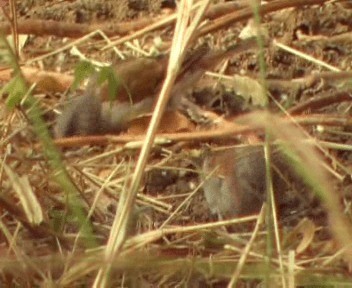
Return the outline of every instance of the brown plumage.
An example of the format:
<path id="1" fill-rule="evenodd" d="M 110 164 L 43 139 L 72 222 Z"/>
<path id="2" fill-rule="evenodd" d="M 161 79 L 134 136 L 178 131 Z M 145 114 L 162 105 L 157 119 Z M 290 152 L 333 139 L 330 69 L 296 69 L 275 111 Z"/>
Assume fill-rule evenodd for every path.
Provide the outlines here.
<path id="1" fill-rule="evenodd" d="M 206 200 L 212 213 L 216 214 L 222 219 L 242 216 L 246 216 L 251 214 L 258 213 L 264 201 L 266 193 L 265 166 L 264 152 L 263 147 L 257 146 L 248 146 L 244 147 L 238 147 L 209 153 L 205 158 L 203 165 L 204 178 L 210 173 L 212 173 L 210 177 L 206 178 L 203 187 Z"/>

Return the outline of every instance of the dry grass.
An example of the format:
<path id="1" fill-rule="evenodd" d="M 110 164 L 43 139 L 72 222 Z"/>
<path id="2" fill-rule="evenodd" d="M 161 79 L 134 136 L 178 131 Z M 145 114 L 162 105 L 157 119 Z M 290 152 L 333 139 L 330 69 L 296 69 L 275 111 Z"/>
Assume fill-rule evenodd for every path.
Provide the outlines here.
<path id="1" fill-rule="evenodd" d="M 49 287 L 120 287 L 173 287 L 182 285 L 188 287 L 256 287 L 262 285 L 273 287 L 350 287 L 351 244 L 352 240 L 350 203 L 350 159 L 337 150 L 348 153 L 350 146 L 346 139 L 351 125 L 349 114 L 335 113 L 336 101 L 350 101 L 346 97 L 324 102 L 326 106 L 319 110 L 309 102 L 303 105 L 307 95 L 320 96 L 322 89 L 334 95 L 343 91 L 349 95 L 350 86 L 335 74 L 320 78 L 334 83 L 327 88 L 315 87 L 317 80 L 308 87 L 307 81 L 297 81 L 297 75 L 281 68 L 282 78 L 278 89 L 295 89 L 294 83 L 302 83 L 299 99 L 288 93 L 292 100 L 285 102 L 271 94 L 264 111 L 249 113 L 236 118 L 235 123 L 246 126 L 241 130 L 229 120 L 217 119 L 217 130 L 213 134 L 213 142 L 236 142 L 234 135 L 240 133 L 249 139 L 248 132 L 265 135 L 267 169 L 270 170 L 270 151 L 273 141 L 279 145 L 293 168 L 307 186 L 300 198 L 308 199 L 314 191 L 320 207 L 305 203 L 309 208 L 298 213 L 290 203 L 286 203 L 285 214 L 277 206 L 281 191 L 273 193 L 271 174 L 267 178 L 269 200 L 258 215 L 214 222 L 202 196 L 202 182 L 198 180 L 199 166 L 194 165 L 194 154 L 198 154 L 207 138 L 194 132 L 184 137 L 172 138 L 173 142 L 160 135 L 156 137 L 156 131 L 186 50 L 195 43 L 205 41 L 200 35 L 210 29 L 214 35 L 205 37 L 215 46 L 223 44 L 221 38 L 238 31 L 219 29 L 229 24 L 225 17 L 202 23 L 206 7 L 216 7 L 211 1 L 197 1 L 194 8 L 187 5 L 192 1 L 180 1 L 177 14 L 164 17 L 159 24 L 153 24 L 117 41 L 120 46 L 112 48 L 111 40 L 100 30 L 68 44 L 63 42 L 53 51 L 27 59 L 26 64 L 33 63 L 48 67 L 58 55 L 66 57 L 68 63 L 76 61 L 67 51 L 73 47 L 79 47 L 88 57 L 104 61 L 113 55 L 137 55 L 143 49 L 157 50 L 154 43 L 150 44 L 147 38 L 159 35 L 171 42 L 168 71 L 149 128 L 143 141 L 123 144 L 107 136 L 103 146 L 88 145 L 78 148 L 58 149 L 45 125 L 55 118 L 53 111 L 59 101 L 53 95 L 39 93 L 24 80 L 17 58 L 3 37 L 3 52 L 14 73 L 0 104 L 1 157 L 0 234 L 0 285 L 12 287 L 36 286 Z M 282 48 L 294 54 L 294 64 L 298 70 L 312 71 L 316 67 L 338 67 L 347 71 L 348 58 L 328 64 L 316 56 L 308 57 L 273 41 L 269 34 L 269 54 L 262 58 L 263 63 L 281 56 Z M 290 4 L 281 0 L 282 7 L 270 1 L 262 10 L 257 10 L 257 25 L 279 29 L 272 18 L 260 19 L 259 14 L 277 11 L 271 16 L 290 21 L 305 9 L 311 9 L 312 22 L 317 9 L 298 7 L 295 12 L 282 9 Z M 306 119 L 304 129 L 298 116 L 292 118 L 286 110 L 295 106 L 316 109 L 321 117 L 335 117 L 330 122 L 326 121 L 323 132 L 319 133 L 317 123 Z M 258 82 L 272 92 L 274 83 L 265 76 L 274 74 L 277 67 L 261 65 Z M 170 39 L 169 31 L 163 29 L 173 20 L 177 22 Z M 240 67 L 251 66 L 252 60 L 240 59 Z M 243 15 L 259 7 L 243 7 Z M 95 35 L 101 35 L 105 43 L 94 42 Z M 293 1 L 293 5 L 300 6 L 301 1 Z M 82 45 L 86 43 L 90 44 L 86 51 Z M 306 54 L 313 54 L 308 45 Z M 95 47 L 103 47 L 97 54 Z M 44 107 L 50 112 L 42 113 Z M 301 78 L 307 80 L 307 73 Z M 343 106 L 346 112 L 351 108 Z M 233 12 L 229 17 L 237 17 Z"/>

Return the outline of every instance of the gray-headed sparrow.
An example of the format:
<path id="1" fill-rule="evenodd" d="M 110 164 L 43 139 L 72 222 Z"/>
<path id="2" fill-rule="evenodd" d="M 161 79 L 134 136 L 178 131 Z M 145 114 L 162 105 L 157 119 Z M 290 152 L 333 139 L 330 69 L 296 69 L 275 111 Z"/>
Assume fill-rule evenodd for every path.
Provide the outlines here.
<path id="1" fill-rule="evenodd" d="M 220 219 L 243 216 L 258 213 L 264 201 L 266 188 L 265 175 L 265 163 L 263 146 L 247 146 L 243 147 L 230 148 L 225 150 L 207 153 L 204 160 L 203 169 L 205 180 L 203 188 L 205 197 L 212 213 L 217 214 Z"/>
<path id="2" fill-rule="evenodd" d="M 55 129 L 55 137 L 64 137 L 78 135 L 87 135 L 109 133 L 115 133 L 125 129 L 129 122 L 137 116 L 144 113 L 151 112 L 155 101 L 155 97 L 159 92 L 166 72 L 168 57 L 165 56 L 153 59 L 140 58 L 121 62 L 115 69 L 116 75 L 121 83 L 116 96 L 116 101 L 108 102 L 108 88 L 106 84 L 101 87 L 94 86 L 94 81 L 87 89 L 84 95 L 75 99 L 67 105 L 57 122 Z M 202 47 L 197 49 L 186 58 L 181 69 L 170 96 L 169 106 L 173 109 L 177 109 L 183 94 L 199 80 L 206 70 L 208 70 L 220 63 L 222 60 L 243 52 L 250 51 L 258 46 L 256 44 L 256 39 L 249 39 L 242 42 L 226 51 L 211 51 Z"/>

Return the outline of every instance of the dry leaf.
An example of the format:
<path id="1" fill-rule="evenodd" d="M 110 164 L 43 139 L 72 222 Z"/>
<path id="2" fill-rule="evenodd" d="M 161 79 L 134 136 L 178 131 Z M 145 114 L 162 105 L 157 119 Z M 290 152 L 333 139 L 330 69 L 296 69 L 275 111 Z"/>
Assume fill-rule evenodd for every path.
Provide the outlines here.
<path id="1" fill-rule="evenodd" d="M 194 131 L 195 125 L 186 117 L 182 114 L 176 111 L 167 111 L 163 116 L 157 131 L 159 133 L 168 133 L 183 132 L 187 132 Z M 148 127 L 150 121 L 151 115 L 147 115 L 145 116 L 139 117 L 133 120 L 128 130 L 128 134 L 139 135 L 145 133 Z"/>
<path id="2" fill-rule="evenodd" d="M 239 35 L 239 38 L 242 39 L 247 39 L 249 38 L 258 36 L 259 34 L 267 38 L 268 36 L 268 31 L 263 25 L 259 26 L 254 19 L 249 19 L 246 26 L 242 29 Z"/>
<path id="3" fill-rule="evenodd" d="M 19 198 L 22 205 L 25 213 L 29 222 L 36 225 L 40 224 L 43 220 L 43 214 L 42 209 L 38 200 L 36 196 L 33 191 L 27 176 L 20 177 L 8 166 L 4 163 L 4 169 L 10 180 L 13 188 Z"/>
<path id="4" fill-rule="evenodd" d="M 267 101 L 266 91 L 258 81 L 247 76 L 234 75 L 231 80 L 226 81 L 226 83 L 231 85 L 236 92 L 237 93 L 242 96 L 245 100 L 250 101 L 255 105 L 258 106 L 265 106 Z"/>
<path id="5" fill-rule="evenodd" d="M 22 66 L 21 70 L 25 78 L 29 85 L 36 83 L 36 91 L 45 92 L 64 92 L 69 89 L 73 81 L 73 76 L 61 73 L 50 71 L 46 71 L 26 66 Z M 9 81 L 13 77 L 12 73 L 13 73 L 12 69 L 3 68 L 0 72 L 0 81 Z"/>
<path id="6" fill-rule="evenodd" d="M 31 68 L 25 67 L 27 68 L 22 68 L 23 75 L 30 84 L 36 83 L 36 90 L 43 92 L 64 92 L 69 88 L 72 83 L 73 77 L 68 75 L 63 74 L 50 71 L 43 71 Z"/>
<path id="7" fill-rule="evenodd" d="M 310 220 L 306 218 L 304 218 L 299 222 L 287 236 L 286 240 L 285 241 L 285 246 L 294 247 L 297 254 L 300 254 L 304 252 L 311 244 L 314 238 L 316 228 L 314 223 Z"/>

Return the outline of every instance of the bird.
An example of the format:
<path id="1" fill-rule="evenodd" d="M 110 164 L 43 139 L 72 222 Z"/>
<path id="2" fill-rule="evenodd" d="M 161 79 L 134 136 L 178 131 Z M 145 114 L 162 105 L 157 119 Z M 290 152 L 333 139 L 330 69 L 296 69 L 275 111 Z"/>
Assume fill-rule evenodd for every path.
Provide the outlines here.
<path id="1" fill-rule="evenodd" d="M 109 101 L 108 84 L 99 86 L 94 78 L 88 82 L 88 86 L 82 96 L 76 97 L 73 101 L 68 103 L 64 110 L 57 120 L 54 129 L 54 134 L 55 138 L 104 134 L 114 133 L 118 133 L 127 128 L 129 122 L 138 116 L 145 113 L 151 112 L 155 103 L 155 96 L 157 96 L 161 88 L 165 75 L 167 67 L 168 59 L 167 55 L 154 58 L 140 58 L 123 61 L 114 68 L 117 78 L 121 84 L 119 87 L 118 92 L 114 101 Z M 177 111 L 184 93 L 202 77 L 205 72 L 217 65 L 223 60 L 244 52 L 251 51 L 257 48 L 257 42 L 255 38 L 251 38 L 241 41 L 226 51 L 210 51 L 208 47 L 201 46 L 188 54 L 185 58 L 171 93 L 168 108 Z"/>
<path id="2" fill-rule="evenodd" d="M 219 219 L 227 219 L 235 217 L 240 217 L 258 213 L 265 199 L 266 191 L 266 177 L 265 162 L 263 146 L 251 145 L 245 146 L 237 146 L 218 151 L 206 152 L 202 166 L 203 172 L 202 174 L 204 195 L 212 214 L 216 214 Z"/>
<path id="3" fill-rule="evenodd" d="M 203 153 L 202 162 L 202 172 L 199 179 L 203 181 L 203 186 L 204 196 L 210 210 L 211 214 L 215 214 L 221 220 L 247 216 L 259 213 L 262 206 L 266 199 L 267 192 L 266 175 L 266 162 L 264 148 L 263 144 L 240 145 L 222 148 L 211 149 L 207 148 Z M 287 154 L 281 146 L 274 143 L 270 145 L 270 162 L 272 186 L 274 192 L 275 204 L 279 214 L 288 216 L 292 214 L 292 210 L 298 213 L 309 206 L 313 201 L 317 201 L 315 195 L 300 174 L 295 168 L 295 161 L 299 161 L 303 163 L 302 157 L 293 153 Z M 330 178 L 326 171 L 322 170 L 326 179 Z M 319 160 L 323 166 L 323 159 L 319 159 Z"/>

